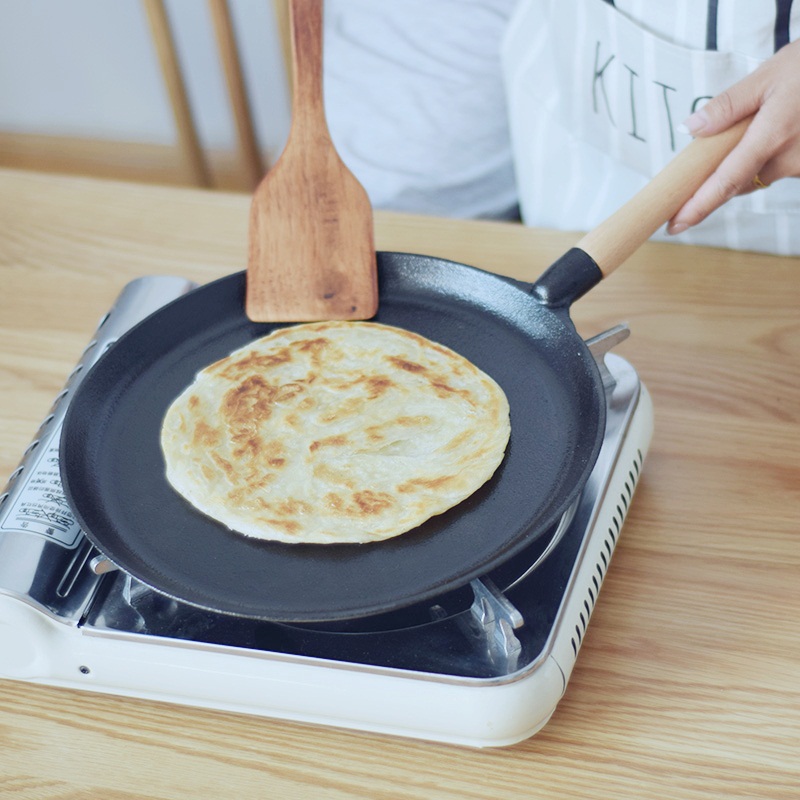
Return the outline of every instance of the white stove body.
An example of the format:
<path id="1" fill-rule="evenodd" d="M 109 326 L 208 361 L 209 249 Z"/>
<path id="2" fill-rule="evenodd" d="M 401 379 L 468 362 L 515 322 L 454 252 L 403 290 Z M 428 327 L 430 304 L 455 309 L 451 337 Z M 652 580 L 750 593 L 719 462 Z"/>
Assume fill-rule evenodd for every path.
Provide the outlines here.
<path id="1" fill-rule="evenodd" d="M 528 738 L 546 724 L 565 691 L 639 477 L 652 434 L 653 414 L 650 396 L 628 361 L 609 353 L 604 362 L 613 377 L 608 387 L 609 411 L 605 443 L 586 490 L 577 504 L 571 524 L 585 529 L 543 648 L 529 658 L 507 657 L 508 641 L 500 643 L 501 664 L 495 675 L 478 677 L 339 660 L 312 654 L 288 653 L 117 629 L 91 623 L 87 612 L 104 577 L 91 567 L 93 553 L 64 519 L 43 513 L 48 527 L 20 526 L 19 497 L 32 489 L 14 485 L 25 478 L 25 469 L 18 470 L 0 501 L 0 677 L 263 716 L 481 747 L 507 745 Z M 173 281 L 165 288 L 174 295 L 190 289 L 170 279 L 141 279 L 148 284 L 134 287 L 135 305 L 142 316 L 164 301 L 152 281 Z M 510 618 L 501 607 L 486 634 L 515 642 L 514 627 L 525 625 L 512 608 Z M 57 406 L 38 442 L 41 450 L 57 458 L 57 436 L 63 411 Z M 53 552 L 69 554 L 68 565 L 48 576 L 44 555 Z M 33 451 L 22 463 L 32 475 Z M 48 510 L 35 496 L 28 506 Z M 121 334 L 132 320 L 118 319 Z M 490 601 L 487 614 L 495 614 Z"/>

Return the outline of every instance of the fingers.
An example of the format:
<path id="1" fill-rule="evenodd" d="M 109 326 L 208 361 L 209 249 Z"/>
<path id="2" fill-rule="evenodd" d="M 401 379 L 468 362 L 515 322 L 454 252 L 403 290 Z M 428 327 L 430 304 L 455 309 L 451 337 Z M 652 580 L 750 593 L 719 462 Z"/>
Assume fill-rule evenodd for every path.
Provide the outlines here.
<path id="1" fill-rule="evenodd" d="M 674 235 L 700 222 L 734 196 L 751 192 L 760 187 L 753 182 L 756 174 L 764 185 L 789 176 L 800 176 L 800 40 L 785 47 L 750 75 L 710 101 L 683 124 L 694 136 L 709 136 L 726 129 L 740 119 L 755 113 L 754 119 L 740 142 L 695 194 L 674 216 L 666 230 Z"/>
<path id="2" fill-rule="evenodd" d="M 713 135 L 726 129 L 738 121 L 756 112 L 761 105 L 763 88 L 755 72 L 710 100 L 700 109 L 684 121 L 682 127 L 693 136 Z"/>
<path id="3" fill-rule="evenodd" d="M 714 211 L 734 196 L 752 191 L 756 188 L 753 182 L 754 176 L 758 174 L 765 183 L 769 182 L 765 167 L 775 149 L 772 132 L 766 120 L 757 115 L 737 146 L 723 161 L 716 170 L 674 216 L 667 229 L 669 233 L 676 234 L 703 221 Z"/>
<path id="4" fill-rule="evenodd" d="M 757 173 L 761 181 L 768 186 L 783 178 L 800 176 L 800 147 L 795 147 L 789 146 L 769 160 Z"/>
<path id="5" fill-rule="evenodd" d="M 712 135 L 726 129 L 739 120 L 758 111 L 770 97 L 779 92 L 787 99 L 794 99 L 794 111 L 798 111 L 796 92 L 800 86 L 800 39 L 787 45 L 770 58 L 763 62 L 749 75 L 707 102 L 705 106 L 686 119 L 683 124 L 685 130 L 694 136 Z"/>

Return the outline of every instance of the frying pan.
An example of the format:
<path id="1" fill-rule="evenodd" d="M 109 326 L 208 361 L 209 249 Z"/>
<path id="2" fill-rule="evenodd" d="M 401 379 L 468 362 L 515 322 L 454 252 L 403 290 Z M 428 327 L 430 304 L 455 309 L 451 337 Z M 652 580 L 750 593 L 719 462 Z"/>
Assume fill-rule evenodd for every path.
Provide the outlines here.
<path id="1" fill-rule="evenodd" d="M 438 258 L 404 253 L 377 253 L 380 305 L 375 321 L 414 331 L 455 350 L 497 380 L 509 398 L 512 433 L 505 459 L 491 480 L 463 503 L 394 539 L 363 545 L 292 545 L 245 538 L 197 512 L 167 484 L 159 442 L 160 424 L 169 405 L 202 368 L 281 325 L 251 322 L 244 312 L 246 274 L 238 273 L 206 285 L 158 310 L 118 340 L 96 364 L 78 387 L 65 417 L 60 448 L 62 479 L 67 498 L 88 539 L 117 566 L 163 594 L 217 612 L 287 622 L 338 621 L 384 613 L 428 600 L 495 569 L 548 531 L 583 489 L 598 454 L 605 427 L 605 398 L 597 364 L 569 318 L 569 307 L 671 217 L 741 135 L 743 127 L 722 141 L 696 140 L 628 204 L 559 259 L 532 285 Z"/>

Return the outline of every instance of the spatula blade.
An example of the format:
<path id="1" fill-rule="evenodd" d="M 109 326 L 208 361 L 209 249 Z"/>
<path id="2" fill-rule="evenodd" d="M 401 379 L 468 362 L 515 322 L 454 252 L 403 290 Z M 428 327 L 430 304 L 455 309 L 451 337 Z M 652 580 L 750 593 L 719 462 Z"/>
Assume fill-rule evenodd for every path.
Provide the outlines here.
<path id="1" fill-rule="evenodd" d="M 372 210 L 366 192 L 333 151 L 311 153 L 298 147 L 279 161 L 257 189 L 251 207 L 246 313 L 253 321 L 312 321 L 330 319 L 353 320 L 370 318 L 377 312 L 378 300 Z"/>
<path id="2" fill-rule="evenodd" d="M 284 152 L 256 189 L 251 206 L 245 313 L 252 321 L 269 322 L 369 319 L 378 311 L 378 295 L 372 209 L 367 193 L 338 155 L 328 132 L 322 94 L 322 0 L 290 0 L 294 74 L 292 126 Z"/>

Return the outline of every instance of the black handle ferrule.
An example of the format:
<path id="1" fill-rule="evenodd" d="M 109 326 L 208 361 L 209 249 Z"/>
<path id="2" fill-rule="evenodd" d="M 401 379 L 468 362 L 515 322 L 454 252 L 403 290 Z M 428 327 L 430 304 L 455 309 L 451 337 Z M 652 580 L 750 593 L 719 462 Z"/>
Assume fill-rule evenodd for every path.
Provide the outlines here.
<path id="1" fill-rule="evenodd" d="M 553 308 L 568 307 L 602 280 L 603 274 L 594 260 L 585 252 L 578 248 L 572 248 L 552 264 L 531 287 L 531 294 L 543 305 Z"/>

